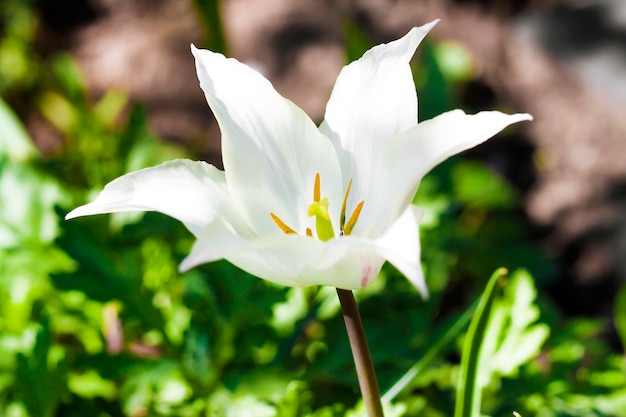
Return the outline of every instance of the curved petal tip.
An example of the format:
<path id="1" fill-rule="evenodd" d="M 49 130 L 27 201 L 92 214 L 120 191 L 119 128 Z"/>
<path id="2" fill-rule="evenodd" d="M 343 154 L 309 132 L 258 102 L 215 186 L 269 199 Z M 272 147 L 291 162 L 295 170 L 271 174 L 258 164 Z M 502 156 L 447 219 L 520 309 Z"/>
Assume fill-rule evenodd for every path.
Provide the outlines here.
<path id="1" fill-rule="evenodd" d="M 64 218 L 65 220 L 69 220 L 78 217 L 90 215 L 95 214 L 94 210 L 89 210 L 90 203 L 86 205 L 80 206 L 74 209 L 67 214 Z"/>

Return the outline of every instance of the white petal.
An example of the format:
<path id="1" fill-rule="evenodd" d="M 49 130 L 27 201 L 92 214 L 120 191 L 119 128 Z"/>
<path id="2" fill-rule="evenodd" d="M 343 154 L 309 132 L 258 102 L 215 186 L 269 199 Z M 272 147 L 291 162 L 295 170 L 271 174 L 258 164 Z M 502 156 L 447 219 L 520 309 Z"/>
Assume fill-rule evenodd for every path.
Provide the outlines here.
<path id="1" fill-rule="evenodd" d="M 349 239 L 342 238 L 324 242 L 306 236 L 281 234 L 253 240 L 245 240 L 229 230 L 228 226 L 216 219 L 215 223 L 209 226 L 194 246 L 190 254 L 181 265 L 181 270 L 186 270 L 200 264 L 224 258 L 248 273 L 275 283 L 290 286 L 327 285 L 347 289 L 359 289 L 374 280 L 379 272 L 384 260 L 371 249 L 370 245 L 352 244 Z"/>
<path id="2" fill-rule="evenodd" d="M 428 293 L 421 269 L 418 224 L 422 212 L 416 207 L 410 206 L 381 238 L 375 240 L 352 236 L 346 236 L 325 242 L 305 236 L 285 234 L 250 240 L 240 237 L 218 218 L 205 231 L 181 265 L 181 270 L 186 270 L 198 265 L 224 258 L 248 273 L 278 284 L 290 286 L 325 285 L 354 290 L 365 287 L 377 277 L 383 264 L 386 259 L 409 279 L 425 297 Z"/>
<path id="3" fill-rule="evenodd" d="M 240 228 L 240 233 L 245 233 L 245 226 L 239 217 L 227 189 L 224 173 L 213 166 L 204 162 L 185 160 L 174 160 L 155 167 L 148 168 L 127 174 L 114 180 L 107 185 L 93 202 L 76 208 L 67 215 L 66 219 L 89 215 L 131 211 L 158 211 L 181 221 L 195 236 L 199 236 L 204 228 L 217 216 L 224 216 L 234 225 Z"/>
<path id="4" fill-rule="evenodd" d="M 424 297 L 428 297 L 428 293 L 420 262 L 420 248 L 418 223 L 422 216 L 422 211 L 411 204 L 382 236 L 376 239 L 369 239 L 353 236 L 347 236 L 339 240 L 344 240 L 353 247 L 359 247 L 363 252 L 368 250 L 372 259 L 378 258 L 386 260 L 396 267 L 401 273 L 407 277 Z M 370 283 L 362 282 L 362 287 Z"/>
<path id="5" fill-rule="evenodd" d="M 378 276 L 385 259 L 381 257 L 369 247 L 356 244 L 348 239 L 340 238 L 328 242 L 316 258 L 312 258 L 305 268 L 301 271 L 300 278 L 321 285 L 327 285 L 350 290 L 355 290 L 365 287 Z"/>
<path id="6" fill-rule="evenodd" d="M 473 115 L 466 115 L 462 110 L 454 110 L 442 114 L 432 119 L 420 123 L 415 127 L 397 137 L 392 141 L 389 156 L 390 160 L 395 162 L 391 183 L 395 202 L 390 204 L 393 213 L 400 213 L 411 201 L 423 176 L 435 166 L 449 157 L 478 145 L 490 138 L 511 124 L 532 119 L 529 114 L 517 114 L 509 115 L 495 111 L 483 112 Z"/>
<path id="7" fill-rule="evenodd" d="M 336 218 L 339 212 L 342 197 L 340 167 L 333 147 L 328 138 L 323 136 L 309 117 L 299 108 L 276 92 L 271 83 L 256 71 L 234 59 L 227 59 L 223 55 L 192 47 L 199 79 L 207 100 L 217 119 L 222 133 L 222 155 L 230 192 L 248 222 L 260 236 L 282 233 L 271 219 L 270 212 L 274 213 L 293 229 L 303 233 L 313 220 L 306 215 L 306 211 L 313 198 L 313 186 L 316 173 L 320 173 L 322 196 L 337 202 L 329 208 Z"/>
<path id="8" fill-rule="evenodd" d="M 250 241 L 240 235 L 227 223 L 222 219 L 216 216 L 211 223 L 206 226 L 194 244 L 189 254 L 182 262 L 179 269 L 183 272 L 201 264 L 208 263 L 222 259 L 232 253 L 249 244 Z"/>
<path id="9" fill-rule="evenodd" d="M 418 224 L 422 217 L 423 213 L 417 206 L 409 205 L 398 219 L 384 235 L 377 241 L 379 248 L 378 253 L 393 265 L 411 281 L 416 288 L 424 297 L 428 297 L 428 291 L 420 263 L 421 255 Z"/>
<path id="10" fill-rule="evenodd" d="M 326 109 L 325 119 L 319 129 L 332 139 L 339 155 L 344 177 L 344 185 L 353 178 L 353 190 L 348 204 L 352 208 L 364 198 L 365 204 L 361 219 L 354 234 L 372 234 L 368 229 L 384 230 L 387 218 L 382 221 L 374 215 L 382 215 L 383 211 L 370 210 L 373 198 L 385 199 L 388 183 L 386 173 L 389 169 L 385 157 L 389 141 L 394 136 L 409 129 L 417 124 L 417 97 L 409 63 L 419 43 L 437 22 L 435 21 L 418 28 L 414 28 L 402 38 L 387 44 L 378 45 L 366 52 L 362 58 L 344 67 L 339 76 Z"/>

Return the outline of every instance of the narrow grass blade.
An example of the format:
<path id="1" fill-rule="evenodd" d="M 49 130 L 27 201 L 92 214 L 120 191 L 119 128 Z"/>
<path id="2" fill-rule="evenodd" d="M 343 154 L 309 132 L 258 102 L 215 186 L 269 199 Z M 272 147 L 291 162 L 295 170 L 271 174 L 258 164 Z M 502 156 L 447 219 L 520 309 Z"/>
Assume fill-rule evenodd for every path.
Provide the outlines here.
<path id="1" fill-rule="evenodd" d="M 411 383 L 439 354 L 445 346 L 449 344 L 452 340 L 460 334 L 470 320 L 476 308 L 478 302 L 476 302 L 471 306 L 459 317 L 453 322 L 449 324 L 446 330 L 442 332 L 439 336 L 418 362 L 417 362 L 392 386 L 386 391 L 382 398 L 383 404 L 388 404 L 392 401 L 411 384 Z"/>
<path id="2" fill-rule="evenodd" d="M 497 283 L 509 272 L 504 268 L 500 268 L 494 272 L 487 284 L 486 288 L 481 297 L 476 311 L 470 325 L 464 345 L 461 361 L 461 370 L 458 382 L 454 417 L 480 417 L 481 389 L 478 383 L 478 378 L 480 366 L 479 360 L 481 347 L 488 323 L 493 303 L 496 293 L 495 289 Z"/>

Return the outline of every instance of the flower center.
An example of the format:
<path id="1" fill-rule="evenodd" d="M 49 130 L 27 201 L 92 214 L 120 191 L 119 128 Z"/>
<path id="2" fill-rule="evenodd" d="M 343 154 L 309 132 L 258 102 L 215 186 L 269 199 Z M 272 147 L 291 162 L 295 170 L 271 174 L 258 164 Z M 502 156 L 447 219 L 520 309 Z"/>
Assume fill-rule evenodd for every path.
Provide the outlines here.
<path id="1" fill-rule="evenodd" d="M 328 197 L 321 198 L 320 179 L 319 173 L 316 173 L 314 186 L 313 199 L 313 203 L 308 206 L 307 213 L 309 217 L 315 217 L 317 237 L 323 241 L 327 241 L 335 237 L 334 230 L 328 209 L 329 205 Z M 347 222 L 345 221 L 346 217 L 346 209 L 347 201 L 353 180 L 350 180 L 342 203 L 339 222 L 340 224 L 340 236 L 346 235 L 350 235 L 357 221 L 365 201 L 363 200 L 357 205 Z M 286 234 L 296 234 L 299 233 L 286 224 L 275 214 L 270 211 L 270 216 L 279 228 Z M 307 228 L 305 232 L 307 236 L 313 237 L 312 229 Z"/>

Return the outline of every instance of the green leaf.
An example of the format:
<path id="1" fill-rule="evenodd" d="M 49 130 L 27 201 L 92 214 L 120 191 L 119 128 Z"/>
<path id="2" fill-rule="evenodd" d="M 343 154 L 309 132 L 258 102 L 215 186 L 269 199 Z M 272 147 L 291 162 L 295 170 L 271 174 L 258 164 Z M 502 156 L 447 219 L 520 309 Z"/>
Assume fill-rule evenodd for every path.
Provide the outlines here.
<path id="1" fill-rule="evenodd" d="M 182 376 L 181 370 L 175 362 L 166 360 L 142 363 L 129 369 L 125 380 L 120 390 L 122 406 L 126 415 L 156 415 L 149 411 L 157 406 L 168 408 L 175 404 L 183 401 L 190 395 L 190 388 Z"/>
<path id="2" fill-rule="evenodd" d="M 615 300 L 615 326 L 618 334 L 621 340 L 623 348 L 626 350 L 626 285 L 623 285 L 618 294 Z"/>
<path id="3" fill-rule="evenodd" d="M 69 54 L 66 53 L 62 53 L 55 56 L 52 60 L 51 64 L 56 80 L 59 84 L 64 94 L 73 102 L 83 102 L 86 98 L 85 84 L 86 84 L 84 75 L 77 61 Z"/>
<path id="4" fill-rule="evenodd" d="M 517 199 L 516 193 L 512 187 L 503 180 L 503 179 L 481 163 L 469 161 L 461 161 L 452 168 L 452 176 L 455 194 L 461 202 L 475 208 L 489 208 L 493 209 L 510 208 L 516 203 Z"/>
<path id="5" fill-rule="evenodd" d="M 534 324 L 539 316 L 539 310 L 534 304 L 536 293 L 531 277 L 525 270 L 518 270 L 507 281 L 501 296 L 496 296 L 495 285 L 504 275 L 505 270 L 500 269 L 492 276 L 482 297 L 475 316 L 466 337 L 461 365 L 461 372 L 455 412 L 455 417 L 479 417 L 482 390 L 494 376 L 516 376 L 520 367 L 538 354 L 549 333 L 549 327 L 544 324 Z"/>
<path id="6" fill-rule="evenodd" d="M 53 207 L 66 199 L 65 193 L 54 181 L 41 175 L 28 164 L 7 163 L 0 165 L 0 248 L 14 246 L 28 242 L 35 244 L 52 242 L 58 231 L 57 223 L 58 219 Z"/>
<path id="7" fill-rule="evenodd" d="M 195 6 L 204 34 L 204 46 L 215 52 L 225 53 L 227 48 L 221 19 L 221 0 L 193 0 L 193 5 Z"/>
<path id="8" fill-rule="evenodd" d="M 117 389 L 113 382 L 105 379 L 94 370 L 89 370 L 82 373 L 74 373 L 69 375 L 68 384 L 70 391 L 79 396 L 86 398 L 102 397 L 103 398 L 111 399 L 115 398 Z"/>
<path id="9" fill-rule="evenodd" d="M 30 159 L 38 155 L 38 152 L 20 121 L 10 107 L 0 98 L 0 162 L 6 156 L 10 161 L 17 162 L 22 162 Z"/>
<path id="10" fill-rule="evenodd" d="M 342 29 L 345 39 L 345 48 L 346 58 L 349 63 L 360 58 L 366 51 L 372 47 L 372 42 L 365 35 L 355 23 L 352 19 L 344 19 L 342 22 Z"/>
<path id="11" fill-rule="evenodd" d="M 92 218 L 63 223 L 64 235 L 57 239 L 57 244 L 77 262 L 77 269 L 71 272 L 55 274 L 51 276 L 52 281 L 57 289 L 64 290 L 78 290 L 94 300 L 102 301 L 119 300 L 123 301 L 125 305 L 125 313 L 140 318 L 145 325 L 153 328 L 162 329 L 164 322 L 162 314 L 154 305 L 152 301 L 154 292 L 142 285 L 143 283 L 136 276 L 141 269 L 136 266 L 137 260 L 140 254 L 132 250 L 140 246 L 122 239 L 116 240 L 106 234 L 105 218 Z M 104 241 L 96 241 L 96 236 L 100 238 L 107 236 Z M 118 250 L 111 250 L 114 246 Z"/>
<path id="12" fill-rule="evenodd" d="M 462 82 L 470 80 L 475 76 L 474 63 L 470 52 L 459 42 L 448 41 L 439 43 L 435 46 L 434 51 L 435 57 L 443 75 L 448 80 L 454 82 Z"/>
<path id="13" fill-rule="evenodd" d="M 536 292 L 531 276 L 524 270 L 518 270 L 511 277 L 507 283 L 502 297 L 496 301 L 493 308 L 492 317 L 485 340 L 482 355 L 485 365 L 482 369 L 482 378 L 485 386 L 493 375 L 510 376 L 516 376 L 520 367 L 538 354 L 549 333 L 549 327 L 544 324 L 534 324 L 539 317 L 539 309 L 534 303 Z"/>
<path id="14" fill-rule="evenodd" d="M 64 96 L 54 91 L 50 90 L 45 92 L 38 98 L 37 105 L 38 109 L 47 121 L 64 134 L 69 134 L 78 127 L 81 119 L 80 109 L 76 108 L 73 103 Z"/>
<path id="15" fill-rule="evenodd" d="M 241 392 L 232 393 L 225 388 L 214 393 L 210 398 L 211 410 L 212 415 L 228 417 L 250 416 L 261 417 L 274 417 L 278 414 L 276 408 L 268 403 L 260 400 L 250 393 L 245 392 Z"/>
<path id="16" fill-rule="evenodd" d="M 481 365 L 480 361 L 481 357 L 481 351 L 484 338 L 487 331 L 487 326 L 496 294 L 496 285 L 504 277 L 507 272 L 503 267 L 494 272 L 487 284 L 487 286 L 480 299 L 479 304 L 470 325 L 463 349 L 461 364 L 461 369 L 458 384 L 454 417 L 479 417 L 480 412 L 481 388 L 478 381 Z"/>
<path id="17" fill-rule="evenodd" d="M 471 317 L 476 308 L 476 304 L 474 304 L 462 315 L 446 325 L 440 335 L 418 362 L 413 365 L 394 385 L 387 390 L 381 399 L 384 405 L 389 403 L 394 400 L 396 396 L 406 389 L 415 378 L 432 362 L 448 343 L 460 333 Z"/>
<path id="18" fill-rule="evenodd" d="M 413 77 L 419 96 L 419 120 L 427 120 L 453 108 L 452 95 L 451 87 L 447 81 L 443 73 L 436 56 L 436 44 L 427 38 L 421 44 L 418 51 L 418 57 L 415 61 L 415 65 L 413 71 Z"/>
<path id="19" fill-rule="evenodd" d="M 108 90 L 93 107 L 93 114 L 98 121 L 110 129 L 113 129 L 126 105 L 127 105 L 129 99 L 128 94 L 119 90 Z"/>
<path id="20" fill-rule="evenodd" d="M 18 396 L 26 406 L 31 416 L 46 417 L 53 417 L 56 408 L 67 394 L 66 365 L 63 360 L 54 361 L 52 336 L 47 318 L 44 316 L 40 321 L 42 327 L 36 337 L 36 341 L 32 351 L 28 354 L 19 353 L 17 358 L 16 375 L 16 389 Z"/>
<path id="21" fill-rule="evenodd" d="M 291 381 L 286 388 L 283 388 L 284 396 L 277 401 L 277 410 L 276 417 L 293 417 L 306 415 L 310 408 L 310 403 L 313 398 L 313 394 L 308 389 L 305 383 L 298 381 Z"/>

